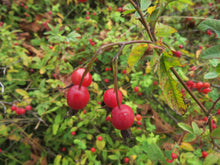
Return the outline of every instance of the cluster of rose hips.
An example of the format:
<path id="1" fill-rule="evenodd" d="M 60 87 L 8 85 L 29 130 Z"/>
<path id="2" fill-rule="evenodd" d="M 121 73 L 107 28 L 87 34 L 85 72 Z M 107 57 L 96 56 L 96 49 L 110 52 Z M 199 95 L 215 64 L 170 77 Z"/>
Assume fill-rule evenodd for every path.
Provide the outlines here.
<path id="1" fill-rule="evenodd" d="M 88 72 L 85 76 L 82 82 L 81 86 L 79 86 L 80 84 L 80 82 L 85 71 L 85 69 L 83 68 L 79 68 L 72 73 L 71 78 L 73 85 L 68 91 L 67 96 L 67 103 L 72 109 L 77 110 L 83 109 L 87 104 L 89 101 L 89 93 L 87 87 L 91 84 L 92 80 L 92 77 L 90 73 Z"/>
<path id="2" fill-rule="evenodd" d="M 216 126 L 216 122 L 212 119 L 211 118 L 212 128 L 213 129 L 214 129 L 218 126 Z M 203 121 L 207 122 L 208 121 L 208 117 L 206 115 L 203 119 Z M 218 110 L 216 114 L 220 114 L 220 110 Z"/>
<path id="3" fill-rule="evenodd" d="M 91 40 L 93 39 L 89 39 L 89 41 L 90 45 L 94 46 L 95 44 L 96 43 Z"/>
<path id="4" fill-rule="evenodd" d="M 192 80 L 188 80 L 190 81 L 187 81 L 186 85 L 187 85 L 189 89 L 197 89 L 198 92 L 203 92 L 201 93 L 208 94 L 210 91 L 211 93 L 210 84 L 211 83 L 206 82 L 202 83 L 204 82 L 193 82 Z"/>
<path id="5" fill-rule="evenodd" d="M 17 115 L 22 115 L 26 113 L 26 111 L 28 111 L 32 109 L 33 108 L 29 105 L 28 104 L 25 108 L 21 108 L 14 105 L 11 106 L 11 111 L 15 111 Z"/>

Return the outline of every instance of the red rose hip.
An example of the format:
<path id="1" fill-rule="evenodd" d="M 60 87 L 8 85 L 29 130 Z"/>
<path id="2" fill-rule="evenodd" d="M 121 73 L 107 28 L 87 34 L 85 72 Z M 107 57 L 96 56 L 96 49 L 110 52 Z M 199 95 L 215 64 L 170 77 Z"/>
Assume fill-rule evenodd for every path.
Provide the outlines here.
<path id="1" fill-rule="evenodd" d="M 114 88 L 110 88 L 112 89 L 108 89 L 107 92 L 106 90 L 103 96 L 104 103 L 108 106 L 108 107 L 113 108 L 116 106 L 117 106 L 116 92 L 115 93 Z M 119 103 L 121 104 L 123 98 L 122 94 L 118 89 L 118 95 Z"/>
<path id="2" fill-rule="evenodd" d="M 67 97 L 67 103 L 72 109 L 77 110 L 82 109 L 86 106 L 89 101 L 89 93 L 86 87 L 82 86 L 79 89 L 79 85 L 75 85 L 73 86 L 68 90 Z"/>
<path id="3" fill-rule="evenodd" d="M 80 68 L 76 70 L 72 73 L 71 77 L 72 81 L 72 83 L 75 85 L 79 85 L 82 77 L 85 71 L 85 70 L 84 68 Z M 91 83 L 92 81 L 92 77 L 90 73 L 88 72 L 85 76 L 82 82 L 82 86 L 88 87 Z"/>
<path id="4" fill-rule="evenodd" d="M 126 130 L 126 129 L 130 128 L 134 121 L 134 115 L 133 110 L 127 105 L 124 104 L 120 105 L 120 109 L 118 106 L 114 108 L 113 109 L 111 113 L 111 121 L 113 125 L 116 129 L 122 130 Z"/>

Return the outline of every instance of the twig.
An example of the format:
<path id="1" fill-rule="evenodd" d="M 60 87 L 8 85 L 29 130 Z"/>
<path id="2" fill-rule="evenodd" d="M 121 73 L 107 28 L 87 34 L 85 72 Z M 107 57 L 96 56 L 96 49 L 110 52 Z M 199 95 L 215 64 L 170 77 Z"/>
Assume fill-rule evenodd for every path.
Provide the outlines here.
<path id="1" fill-rule="evenodd" d="M 211 108 L 208 110 L 208 114 L 210 114 L 212 110 L 213 108 L 214 110 L 215 106 L 220 99 L 220 95 L 213 104 Z"/>

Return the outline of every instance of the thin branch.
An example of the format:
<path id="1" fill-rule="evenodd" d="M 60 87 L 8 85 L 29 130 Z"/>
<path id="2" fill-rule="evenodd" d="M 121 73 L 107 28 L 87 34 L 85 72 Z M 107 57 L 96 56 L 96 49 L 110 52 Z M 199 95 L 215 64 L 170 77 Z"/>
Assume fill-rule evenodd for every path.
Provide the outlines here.
<path id="1" fill-rule="evenodd" d="M 213 108 L 214 110 L 215 106 L 220 99 L 220 95 L 213 104 L 211 108 L 208 110 L 208 114 L 210 114 L 212 110 Z"/>

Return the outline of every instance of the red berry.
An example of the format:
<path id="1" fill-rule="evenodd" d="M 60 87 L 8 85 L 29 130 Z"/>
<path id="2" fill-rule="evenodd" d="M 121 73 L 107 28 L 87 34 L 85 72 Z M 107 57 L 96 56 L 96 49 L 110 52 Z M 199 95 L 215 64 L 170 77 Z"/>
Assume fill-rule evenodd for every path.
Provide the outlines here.
<path id="1" fill-rule="evenodd" d="M 1 154 L 2 150 L 0 147 L 0 152 Z"/>
<path id="2" fill-rule="evenodd" d="M 139 91 L 138 96 L 141 96 L 143 94 L 140 92 Z"/>
<path id="3" fill-rule="evenodd" d="M 102 141 L 103 139 L 102 135 L 101 137 L 100 135 L 97 139 L 98 141 Z"/>
<path id="4" fill-rule="evenodd" d="M 129 163 L 129 158 L 127 157 L 124 158 L 124 163 Z"/>
<path id="5" fill-rule="evenodd" d="M 95 42 L 91 42 L 90 45 L 94 46 L 95 44 Z"/>
<path id="6" fill-rule="evenodd" d="M 208 30 L 207 29 L 206 33 L 209 37 L 210 36 L 213 34 L 212 31 Z"/>
<path id="7" fill-rule="evenodd" d="M 176 154 L 175 153 L 171 153 L 172 160 L 173 159 L 177 159 L 178 158 Z"/>
<path id="8" fill-rule="evenodd" d="M 104 103 L 105 103 L 108 107 L 113 108 L 117 106 L 116 91 L 115 93 L 114 88 L 110 88 L 112 89 L 108 89 L 107 92 L 106 90 L 103 96 Z M 118 89 L 118 94 L 119 104 L 121 104 L 123 98 L 122 94 Z"/>
<path id="9" fill-rule="evenodd" d="M 179 45 L 179 48 L 182 49 L 183 47 L 183 45 Z"/>
<path id="10" fill-rule="evenodd" d="M 126 74 L 126 70 L 124 70 L 123 69 L 122 74 Z"/>
<path id="11" fill-rule="evenodd" d="M 202 119 L 206 122 L 207 122 L 208 118 L 206 116 Z"/>
<path id="12" fill-rule="evenodd" d="M 220 109 L 218 109 L 217 114 L 220 114 Z"/>
<path id="13" fill-rule="evenodd" d="M 111 119 L 108 115 L 105 120 L 106 121 L 110 121 L 111 123 Z"/>
<path id="14" fill-rule="evenodd" d="M 86 2 L 88 0 L 78 0 L 78 2 Z"/>
<path id="15" fill-rule="evenodd" d="M 18 43 L 14 43 L 15 46 L 18 46 Z"/>
<path id="16" fill-rule="evenodd" d="M 169 163 L 172 163 L 173 161 L 173 159 L 170 160 L 168 159 L 165 160 Z"/>
<path id="17" fill-rule="evenodd" d="M 17 107 L 14 105 L 11 106 L 11 111 L 16 111 Z"/>
<path id="18" fill-rule="evenodd" d="M 204 158 L 208 156 L 208 153 L 206 151 L 202 151 L 202 157 Z"/>
<path id="19" fill-rule="evenodd" d="M 91 148 L 91 152 L 95 152 L 96 149 L 95 148 Z"/>
<path id="20" fill-rule="evenodd" d="M 142 118 L 140 114 L 137 114 L 136 117 L 136 118 L 139 122 Z"/>
<path id="21" fill-rule="evenodd" d="M 111 113 L 111 121 L 113 125 L 116 129 L 122 130 L 126 130 L 126 129 L 130 128 L 134 121 L 134 115 L 133 111 L 128 105 L 122 104 L 121 106 L 120 104 L 120 109 L 117 105 L 115 108 L 114 107 Z"/>
<path id="22" fill-rule="evenodd" d="M 55 77 L 56 79 L 56 74 L 55 73 L 52 75 L 54 79 Z"/>
<path id="23" fill-rule="evenodd" d="M 28 111 L 32 109 L 32 106 L 31 105 L 27 105 L 25 109 Z"/>
<path id="24" fill-rule="evenodd" d="M 88 11 L 85 13 L 88 15 L 90 15 L 90 12 Z"/>
<path id="25" fill-rule="evenodd" d="M 52 15 L 52 11 L 49 11 L 48 14 L 51 15 Z"/>
<path id="26" fill-rule="evenodd" d="M 66 150 L 65 146 L 64 148 L 63 146 L 62 151 L 65 152 Z"/>
<path id="27" fill-rule="evenodd" d="M 106 66 L 105 71 L 108 71 L 110 69 L 107 67 Z"/>
<path id="28" fill-rule="evenodd" d="M 208 4 L 211 8 L 212 4 L 212 3 L 208 3 Z"/>
<path id="29" fill-rule="evenodd" d="M 196 87 L 198 90 L 202 88 L 203 87 L 203 83 L 201 82 L 197 82 L 196 85 Z"/>
<path id="30" fill-rule="evenodd" d="M 202 90 L 202 93 L 206 94 L 212 91 L 211 90 L 210 88 L 206 88 Z"/>
<path id="31" fill-rule="evenodd" d="M 139 121 L 137 121 L 137 125 L 141 125 L 143 124 Z"/>
<path id="32" fill-rule="evenodd" d="M 22 115 L 25 114 L 26 110 L 23 108 L 17 108 L 16 111 L 17 116 L 18 115 Z"/>
<path id="33" fill-rule="evenodd" d="M 27 9 L 28 8 L 25 4 L 24 8 Z"/>
<path id="34" fill-rule="evenodd" d="M 71 76 L 72 82 L 74 85 L 79 85 L 82 78 L 83 74 L 85 71 L 85 69 L 83 68 L 79 68 L 73 72 Z M 91 83 L 92 81 L 92 77 L 90 73 L 88 72 L 85 76 L 82 82 L 82 86 L 88 87 Z"/>
<path id="35" fill-rule="evenodd" d="M 137 92 L 139 91 L 139 87 L 137 85 L 135 88 L 134 86 L 134 91 Z"/>
<path id="36" fill-rule="evenodd" d="M 136 127 L 137 130 L 142 129 L 140 127 Z"/>
<path id="37" fill-rule="evenodd" d="M 210 88 L 210 83 L 206 82 L 204 82 L 203 85 L 204 88 Z"/>
<path id="38" fill-rule="evenodd" d="M 86 87 L 82 86 L 81 87 L 79 90 L 79 85 L 75 85 L 73 86 L 68 90 L 67 97 L 67 103 L 72 109 L 77 110 L 82 109 L 86 106 L 89 101 L 89 93 Z"/>
<path id="39" fill-rule="evenodd" d="M 105 84 L 106 83 L 109 83 L 109 79 L 104 79 Z"/>
<path id="40" fill-rule="evenodd" d="M 212 125 L 212 129 L 215 129 L 216 128 L 216 124 L 213 123 Z"/>
<path id="41" fill-rule="evenodd" d="M 77 133 L 74 131 L 72 131 L 71 134 L 73 136 Z"/>
<path id="42" fill-rule="evenodd" d="M 108 8 L 109 12 L 112 8 L 110 5 Z"/>
<path id="43" fill-rule="evenodd" d="M 85 110 L 83 110 L 83 113 L 86 114 L 88 112 Z"/>
<path id="44" fill-rule="evenodd" d="M 158 82 L 157 81 L 153 81 L 153 85 L 156 86 L 158 85 Z"/>
<path id="45" fill-rule="evenodd" d="M 108 70 L 111 71 L 111 68 L 109 66 Z"/>
<path id="46" fill-rule="evenodd" d="M 192 66 L 190 69 L 190 71 L 195 71 L 196 70 L 196 66 Z"/>
<path id="47" fill-rule="evenodd" d="M 49 46 L 50 49 L 53 49 L 53 46 Z"/>
<path id="48" fill-rule="evenodd" d="M 180 57 L 182 53 L 179 51 L 172 51 L 173 53 L 176 57 Z"/>
<path id="49" fill-rule="evenodd" d="M 93 15 L 96 16 L 96 12 L 94 12 Z"/>
<path id="50" fill-rule="evenodd" d="M 192 87 L 194 83 L 192 80 L 188 80 L 190 81 L 187 81 L 186 85 L 189 87 Z"/>
<path id="51" fill-rule="evenodd" d="M 118 11 L 121 12 L 122 10 L 121 6 L 120 8 L 119 6 Z"/>
<path id="52" fill-rule="evenodd" d="M 86 16 L 86 19 L 89 20 L 91 18 L 88 16 Z"/>

